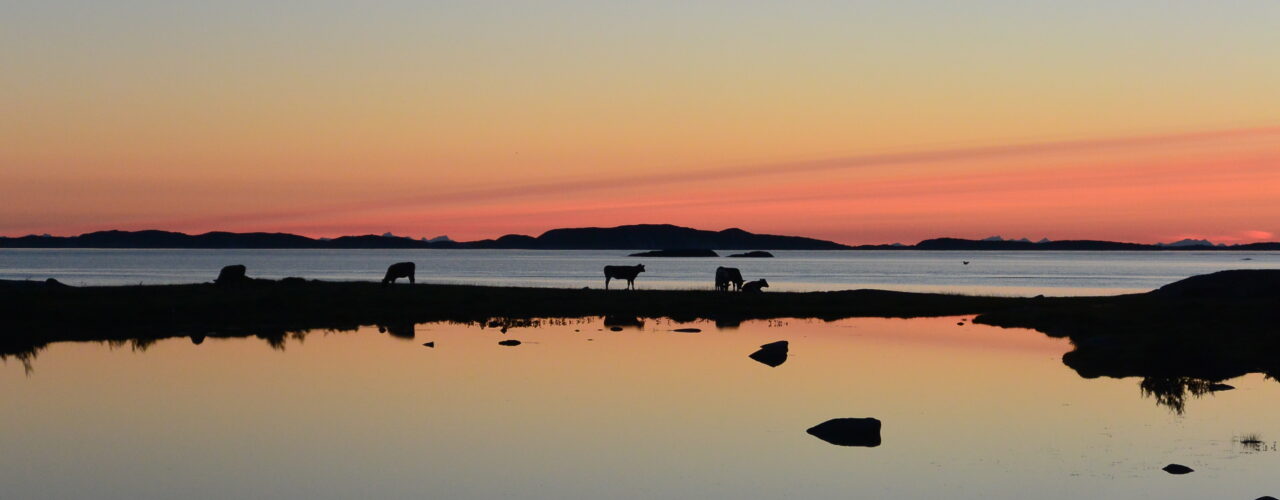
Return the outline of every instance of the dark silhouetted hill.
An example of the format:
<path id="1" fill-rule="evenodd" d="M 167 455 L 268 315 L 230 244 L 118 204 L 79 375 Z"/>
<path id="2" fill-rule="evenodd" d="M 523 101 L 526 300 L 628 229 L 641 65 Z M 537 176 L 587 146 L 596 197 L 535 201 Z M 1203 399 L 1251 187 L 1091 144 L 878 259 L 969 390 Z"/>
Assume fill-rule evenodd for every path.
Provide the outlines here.
<path id="1" fill-rule="evenodd" d="M 316 239 L 284 233 L 243 233 L 213 232 L 196 235 L 156 230 L 132 231 L 103 231 L 68 237 L 38 236 L 0 237 L 0 248 L 243 248 L 256 249 L 277 248 L 366 249 L 387 248 L 396 249 L 419 248 L 502 249 L 630 249 L 709 248 L 735 250 L 758 248 L 804 250 L 827 250 L 852 248 L 833 242 L 803 237 L 757 234 L 734 228 L 721 231 L 708 231 L 669 225 L 632 225 L 607 228 L 575 228 L 550 230 L 537 237 L 511 234 L 499 238 L 468 242 L 416 240 L 397 236 L 375 235 L 347 236 L 331 239 Z"/>
<path id="2" fill-rule="evenodd" d="M 498 238 L 466 242 L 446 240 L 426 241 L 391 235 L 344 236 L 332 239 L 315 239 L 287 233 L 251 233 L 211 232 L 197 235 L 157 230 L 129 231 L 109 230 L 68 237 L 47 236 L 0 237 L 0 248 L 185 248 L 230 249 L 535 249 L 556 250 L 590 249 L 601 250 L 702 249 L 736 250 L 764 249 L 779 250 L 1007 250 L 1063 250 L 1098 251 L 1155 250 L 1178 251 L 1215 250 L 1268 251 L 1280 250 L 1280 243 L 1271 242 L 1234 245 L 1188 244 L 1184 242 L 1162 245 L 1089 240 L 1040 241 L 992 239 L 976 240 L 953 238 L 926 239 L 915 245 L 873 245 L 849 246 L 829 241 L 803 237 L 751 233 L 737 228 L 718 231 L 701 230 L 665 224 L 644 224 L 602 228 L 597 227 L 554 229 L 537 236 L 510 234 Z"/>

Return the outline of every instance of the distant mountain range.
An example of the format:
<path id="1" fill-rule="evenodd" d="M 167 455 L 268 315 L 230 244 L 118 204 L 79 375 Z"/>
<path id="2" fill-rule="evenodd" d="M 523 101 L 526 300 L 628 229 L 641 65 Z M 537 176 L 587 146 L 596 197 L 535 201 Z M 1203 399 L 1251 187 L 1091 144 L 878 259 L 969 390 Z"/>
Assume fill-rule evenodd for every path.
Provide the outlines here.
<path id="1" fill-rule="evenodd" d="M 0 248 L 191 248 L 214 249 L 401 249 L 424 248 L 447 249 L 582 249 L 605 250 L 696 249 L 741 250 L 763 249 L 776 250 L 1280 250 L 1280 243 L 1274 242 L 1233 245 L 1215 245 L 1205 240 L 1188 240 L 1167 244 L 1141 244 L 1091 240 L 1033 241 L 1026 239 L 1011 240 L 995 237 L 978 240 L 951 238 L 928 239 L 913 245 L 896 244 L 851 246 L 812 238 L 751 233 L 737 228 L 715 231 L 701 230 L 671 225 L 644 224 L 602 228 L 575 228 L 553 229 L 536 237 L 512 234 L 493 239 L 459 242 L 447 238 L 415 239 L 389 234 L 316 239 L 287 233 L 247 233 L 213 232 L 195 235 L 158 230 L 128 231 L 109 230 L 68 237 L 33 235 L 18 237 L 0 237 Z"/>

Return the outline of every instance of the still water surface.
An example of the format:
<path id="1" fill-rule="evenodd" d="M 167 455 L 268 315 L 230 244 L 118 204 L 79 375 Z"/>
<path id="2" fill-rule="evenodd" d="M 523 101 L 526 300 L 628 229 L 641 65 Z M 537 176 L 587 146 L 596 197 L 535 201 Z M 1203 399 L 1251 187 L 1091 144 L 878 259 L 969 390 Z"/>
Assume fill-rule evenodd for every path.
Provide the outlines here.
<path id="1" fill-rule="evenodd" d="M 430 250 L 200 250 L 0 249 L 0 279 L 57 279 L 70 285 L 109 285 L 199 283 L 211 281 L 224 264 L 246 264 L 251 276 L 276 279 L 290 276 L 329 280 L 379 280 L 389 263 L 415 261 L 421 282 L 440 283 L 553 287 L 603 287 L 603 265 L 645 263 L 647 271 L 637 281 L 638 288 L 711 288 L 716 266 L 738 266 L 748 280 L 766 278 L 772 290 L 810 291 L 861 288 L 1000 295 L 1099 295 L 1146 291 L 1189 276 L 1228 269 L 1280 268 L 1280 252 L 1065 252 L 867 251 L 774 251 L 774 259 L 691 258 L 628 258 L 629 251 Z"/>
<path id="2" fill-rule="evenodd" d="M 27 366 L 10 357 L 0 370 L 0 481 L 5 499 L 298 498 L 1116 498 L 1250 498 L 1279 494 L 1280 383 L 1253 374 L 1230 381 L 1238 389 L 1189 399 L 1181 414 L 1142 393 L 1138 379 L 1083 379 L 1060 361 L 1070 344 L 1034 332 L 969 324 L 960 318 L 870 319 L 824 322 L 794 320 L 746 322 L 737 328 L 649 319 L 642 326 L 611 332 L 598 320 L 545 321 L 538 327 L 499 330 L 464 324 L 424 323 L 394 337 L 370 327 L 351 332 L 316 331 L 276 338 L 166 339 L 153 344 L 57 343 L 40 352 Z M 805 433 L 810 426 L 838 417 L 875 417 L 883 421 L 883 444 L 874 448 L 833 446 Z M 774 369 L 747 358 L 759 345 L 778 340 L 790 340 L 789 360 Z M 1172 476 L 1159 469 L 1172 461 L 1197 469 L 1187 476 Z M 1257 433 L 1264 444 L 1244 446 L 1239 438 Z M 496 344 L 510 337 L 525 342 L 514 348 Z M 702 328 L 700 333 L 673 332 L 682 327 Z"/>

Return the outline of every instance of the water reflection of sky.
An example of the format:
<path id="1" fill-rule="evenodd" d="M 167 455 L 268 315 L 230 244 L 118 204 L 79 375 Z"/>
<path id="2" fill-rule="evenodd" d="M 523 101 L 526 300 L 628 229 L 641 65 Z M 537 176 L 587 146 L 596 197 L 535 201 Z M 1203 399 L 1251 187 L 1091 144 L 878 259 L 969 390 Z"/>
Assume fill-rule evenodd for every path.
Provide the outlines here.
<path id="1" fill-rule="evenodd" d="M 11 358 L 0 369 L 0 480 L 8 498 L 458 498 L 716 497 L 777 498 L 1249 498 L 1280 492 L 1280 453 L 1273 452 L 1280 385 L 1255 374 L 1231 381 L 1238 389 L 1190 399 L 1182 416 L 1144 396 L 1136 379 L 1082 379 L 1059 361 L 1068 343 L 1023 330 L 1005 330 L 942 319 L 747 322 L 734 330 L 648 319 L 642 327 L 612 332 L 599 322 L 550 322 L 539 328 L 494 328 L 449 324 L 418 324 L 412 341 L 367 328 L 354 333 L 315 332 L 286 339 L 280 349 L 256 339 L 163 340 L 143 350 L 93 343 L 55 344 L 38 354 L 29 375 Z M 875 417 L 883 421 L 883 444 L 875 448 L 838 448 L 807 435 L 804 429 L 836 417 Z M 763 343 L 790 340 L 789 360 L 774 369 L 746 357 Z M 1197 472 L 1175 477 L 1158 470 L 1170 461 L 1190 465 Z M 1250 433 L 1261 435 L 1264 445 L 1255 448 L 1236 441 Z M 524 341 L 517 348 L 496 345 L 506 337 Z M 701 333 L 672 332 L 683 326 L 700 327 Z"/>

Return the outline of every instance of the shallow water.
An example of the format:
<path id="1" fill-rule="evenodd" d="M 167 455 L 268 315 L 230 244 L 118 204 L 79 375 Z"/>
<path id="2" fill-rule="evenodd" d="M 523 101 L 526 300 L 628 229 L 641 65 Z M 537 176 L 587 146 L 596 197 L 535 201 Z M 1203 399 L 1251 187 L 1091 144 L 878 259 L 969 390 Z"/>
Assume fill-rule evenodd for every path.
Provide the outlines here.
<path id="1" fill-rule="evenodd" d="M 809 291 L 860 288 L 998 295 L 1100 295 L 1147 291 L 1189 276 L 1228 269 L 1280 268 L 1280 252 L 1048 252 L 888 251 L 775 251 L 776 259 L 690 258 L 631 258 L 628 251 L 435 250 L 206 250 L 0 249 L 0 279 L 45 279 L 51 277 L 72 285 L 106 285 L 196 283 L 211 281 L 224 264 L 247 264 L 251 276 L 267 278 L 299 277 L 330 280 L 378 280 L 391 262 L 414 261 L 423 282 L 550 287 L 603 287 L 603 265 L 645 263 L 648 270 L 637 279 L 637 288 L 711 288 L 716 266 L 739 266 L 747 279 L 767 278 L 771 290 Z"/>
<path id="2" fill-rule="evenodd" d="M 56 343 L 41 351 L 28 367 L 10 357 L 0 371 L 0 481 L 6 498 L 1033 498 L 1248 498 L 1280 494 L 1277 411 L 1280 407 L 1280 384 L 1253 374 L 1230 381 L 1238 389 L 1188 399 L 1181 413 L 1142 393 L 1138 379 L 1084 379 L 1060 362 L 1070 344 L 1029 331 L 973 325 L 961 318 L 869 319 L 832 321 L 783 320 L 748 322 L 735 329 L 654 319 L 613 333 L 598 320 L 545 321 L 537 328 L 490 328 L 461 324 L 418 324 L 411 339 L 384 334 L 371 326 L 352 332 L 313 332 L 279 338 L 166 339 L 152 344 Z M 876 417 L 884 423 L 879 447 L 836 447 L 805 433 L 810 426 L 839 417 Z M 774 369 L 747 358 L 758 345 L 788 339 L 791 356 Z M 1187 476 L 1169 476 L 1159 469 L 1172 461 L 1197 469 Z M 1253 448 L 1236 441 L 1252 432 L 1265 442 Z M 513 348 L 496 344 L 511 337 L 524 343 Z M 700 327 L 701 333 L 673 332 L 680 327 Z"/>

